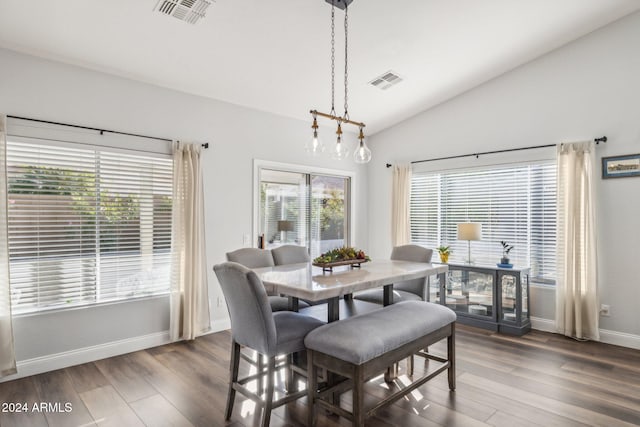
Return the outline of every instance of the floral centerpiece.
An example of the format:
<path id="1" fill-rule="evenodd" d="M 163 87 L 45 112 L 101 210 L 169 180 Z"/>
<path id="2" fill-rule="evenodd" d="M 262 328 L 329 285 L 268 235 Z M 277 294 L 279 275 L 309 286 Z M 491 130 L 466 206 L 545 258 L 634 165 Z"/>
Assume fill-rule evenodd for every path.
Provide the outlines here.
<path id="1" fill-rule="evenodd" d="M 362 250 L 348 246 L 333 249 L 322 254 L 313 260 L 313 265 L 321 267 L 325 270 L 331 271 L 333 266 L 347 265 L 358 266 L 362 263 L 370 261 L 370 257 Z"/>

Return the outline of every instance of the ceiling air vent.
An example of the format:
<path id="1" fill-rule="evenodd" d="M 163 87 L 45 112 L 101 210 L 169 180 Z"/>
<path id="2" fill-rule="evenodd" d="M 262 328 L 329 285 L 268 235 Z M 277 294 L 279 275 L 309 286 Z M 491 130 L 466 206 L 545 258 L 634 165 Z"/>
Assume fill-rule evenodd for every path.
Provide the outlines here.
<path id="1" fill-rule="evenodd" d="M 213 0 L 159 0 L 155 10 L 163 14 L 168 15 L 189 23 L 194 24 L 201 18 L 205 16 L 206 9 L 209 7 Z"/>
<path id="2" fill-rule="evenodd" d="M 368 83 L 373 86 L 382 90 L 385 90 L 396 84 L 401 82 L 403 79 L 395 72 L 390 70 L 377 77 Z"/>

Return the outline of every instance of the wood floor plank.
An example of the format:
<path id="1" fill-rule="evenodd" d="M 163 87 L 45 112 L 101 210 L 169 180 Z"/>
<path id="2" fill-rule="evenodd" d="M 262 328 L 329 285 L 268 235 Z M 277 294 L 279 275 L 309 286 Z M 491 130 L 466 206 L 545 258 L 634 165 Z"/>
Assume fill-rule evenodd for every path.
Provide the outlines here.
<path id="1" fill-rule="evenodd" d="M 469 373 L 465 373 L 458 378 L 459 383 L 473 385 L 479 388 L 491 390 L 498 395 L 511 398 L 532 405 L 542 408 L 549 412 L 587 424 L 594 423 L 595 425 L 610 426 L 635 426 L 639 424 L 635 423 L 630 423 L 608 415 L 559 401 L 554 398 L 526 391 L 516 387 L 506 385 L 481 377 Z"/>
<path id="2" fill-rule="evenodd" d="M 153 426 L 162 427 L 166 426 L 179 427 L 193 427 L 193 424 L 188 421 L 182 414 L 161 395 L 154 395 L 131 403 L 131 406 L 138 416 L 147 426 Z"/>
<path id="3" fill-rule="evenodd" d="M 94 421 L 92 417 L 78 394 L 73 387 L 71 380 L 65 370 L 58 370 L 33 376 L 35 386 L 40 403 L 57 405 L 63 409 L 43 411 L 46 418 L 47 422 L 50 427 L 67 427 L 70 425 L 92 425 Z M 67 412 L 67 404 L 71 405 L 71 410 Z"/>
<path id="4" fill-rule="evenodd" d="M 80 396 L 93 417 L 100 426 L 121 426 L 144 427 L 143 423 L 131 408 L 116 391 L 113 386 L 109 385 L 81 393 Z"/>
<path id="5" fill-rule="evenodd" d="M 104 386 L 109 385 L 109 381 L 105 377 L 100 371 L 94 363 L 87 363 L 65 369 L 65 371 L 69 376 L 76 392 L 80 393 Z"/>
<path id="6" fill-rule="evenodd" d="M 28 377 L 8 382 L 0 385 L 0 403 L 8 405 L 0 413 L 0 426 L 5 427 L 44 427 L 49 426 L 43 413 L 32 411 L 33 405 L 40 402 L 34 383 L 33 377 Z"/>
<path id="7" fill-rule="evenodd" d="M 133 367 L 128 362 L 128 354 L 94 362 L 99 370 L 110 383 L 123 397 L 125 401 L 130 402 L 135 401 L 158 393 L 144 378 L 143 373 Z"/>

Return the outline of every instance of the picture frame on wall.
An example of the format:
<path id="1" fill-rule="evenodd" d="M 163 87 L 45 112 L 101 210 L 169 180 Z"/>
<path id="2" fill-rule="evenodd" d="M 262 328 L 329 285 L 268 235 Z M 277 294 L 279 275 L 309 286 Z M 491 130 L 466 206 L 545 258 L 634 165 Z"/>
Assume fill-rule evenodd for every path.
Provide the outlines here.
<path id="1" fill-rule="evenodd" d="M 604 179 L 640 176 L 640 154 L 634 154 L 630 155 L 624 155 L 604 157 L 602 159 L 602 178 Z"/>

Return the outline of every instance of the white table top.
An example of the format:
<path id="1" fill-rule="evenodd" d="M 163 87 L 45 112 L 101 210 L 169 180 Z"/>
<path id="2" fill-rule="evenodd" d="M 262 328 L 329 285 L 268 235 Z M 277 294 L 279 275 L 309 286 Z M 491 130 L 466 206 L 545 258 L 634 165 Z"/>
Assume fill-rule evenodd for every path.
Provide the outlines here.
<path id="1" fill-rule="evenodd" d="M 390 260 L 375 260 L 361 264 L 361 267 L 352 269 L 348 266 L 334 267 L 333 272 L 322 272 L 322 268 L 314 267 L 309 263 L 293 264 L 253 269 L 264 283 L 267 291 L 312 301 L 317 301 L 353 293 L 357 291 L 388 285 L 397 282 L 414 279 L 447 272 L 449 266 L 442 264 L 420 263 Z"/>

